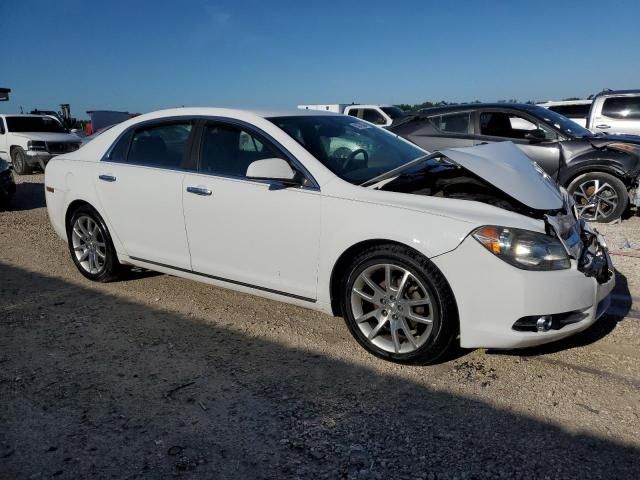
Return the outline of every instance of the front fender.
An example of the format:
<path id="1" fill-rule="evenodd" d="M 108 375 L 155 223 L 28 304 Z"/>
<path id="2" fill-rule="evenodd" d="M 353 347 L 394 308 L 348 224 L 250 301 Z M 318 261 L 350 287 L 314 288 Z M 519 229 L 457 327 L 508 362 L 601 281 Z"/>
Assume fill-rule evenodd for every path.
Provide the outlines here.
<path id="1" fill-rule="evenodd" d="M 640 159 L 634 155 L 622 152 L 610 150 L 605 151 L 597 150 L 592 151 L 579 155 L 567 161 L 565 168 L 561 171 L 557 182 L 566 187 L 574 178 L 581 174 L 592 171 L 597 171 L 611 174 L 621 179 L 629 188 L 640 173 Z"/>

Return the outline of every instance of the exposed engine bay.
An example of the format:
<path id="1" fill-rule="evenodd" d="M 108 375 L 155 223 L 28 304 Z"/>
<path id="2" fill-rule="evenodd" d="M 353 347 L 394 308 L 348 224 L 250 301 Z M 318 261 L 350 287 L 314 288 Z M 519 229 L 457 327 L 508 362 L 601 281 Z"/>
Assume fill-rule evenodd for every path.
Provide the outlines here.
<path id="1" fill-rule="evenodd" d="M 443 157 L 426 160 L 418 169 L 412 169 L 376 187 L 381 190 L 481 202 L 544 221 L 547 234 L 557 237 L 564 245 L 570 257 L 577 261 L 577 268 L 588 277 L 594 277 L 600 283 L 606 283 L 613 274 L 606 248 L 600 242 L 597 234 L 577 214 L 572 198 L 563 190 L 563 208 L 555 210 L 540 210 L 529 207 L 463 167 L 449 162 Z"/>
<path id="2" fill-rule="evenodd" d="M 430 159 L 421 164 L 418 171 L 410 171 L 404 172 L 399 176 L 377 188 L 381 190 L 420 195 L 475 201 L 487 204 L 535 218 L 543 219 L 546 211 L 536 210 L 529 207 L 511 197 L 498 188 L 463 167 L 450 163 L 443 159 Z"/>

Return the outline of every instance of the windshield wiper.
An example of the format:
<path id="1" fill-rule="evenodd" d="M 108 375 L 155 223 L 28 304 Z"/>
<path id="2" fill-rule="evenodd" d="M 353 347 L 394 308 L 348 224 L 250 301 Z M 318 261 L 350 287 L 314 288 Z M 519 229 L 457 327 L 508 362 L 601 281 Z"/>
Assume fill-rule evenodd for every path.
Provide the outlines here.
<path id="1" fill-rule="evenodd" d="M 403 171 L 424 161 L 442 156 L 442 153 L 438 152 L 421 156 L 384 173 L 381 174 L 360 184 L 360 186 L 367 187 L 373 185 L 382 181 L 389 178 L 396 176 Z"/>

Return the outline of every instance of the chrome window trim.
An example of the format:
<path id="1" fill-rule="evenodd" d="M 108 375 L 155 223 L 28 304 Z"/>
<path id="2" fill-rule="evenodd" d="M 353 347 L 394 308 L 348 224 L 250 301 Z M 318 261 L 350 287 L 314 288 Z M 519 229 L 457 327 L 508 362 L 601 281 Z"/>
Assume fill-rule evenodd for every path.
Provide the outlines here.
<path id="1" fill-rule="evenodd" d="M 187 119 L 194 122 L 194 126 L 200 120 L 215 122 L 231 125 L 254 132 L 263 137 L 268 141 L 289 161 L 301 172 L 310 183 L 310 185 L 302 185 L 296 189 L 305 190 L 320 191 L 320 186 L 313 176 L 303 164 L 281 144 L 270 135 L 254 125 L 241 120 L 227 117 L 201 115 L 197 116 L 191 115 L 185 115 L 183 116 L 175 116 L 158 119 L 153 119 L 141 122 L 131 126 L 122 131 L 111 144 L 100 160 L 102 162 L 112 163 L 126 165 L 189 173 L 221 178 L 232 179 L 252 183 L 273 185 L 278 183 L 268 180 L 250 179 L 246 177 L 225 175 L 201 172 L 197 170 L 178 168 L 170 168 L 147 164 L 122 162 L 110 160 L 110 156 L 113 150 L 120 140 L 131 131 L 133 131 L 158 124 L 181 122 Z"/>

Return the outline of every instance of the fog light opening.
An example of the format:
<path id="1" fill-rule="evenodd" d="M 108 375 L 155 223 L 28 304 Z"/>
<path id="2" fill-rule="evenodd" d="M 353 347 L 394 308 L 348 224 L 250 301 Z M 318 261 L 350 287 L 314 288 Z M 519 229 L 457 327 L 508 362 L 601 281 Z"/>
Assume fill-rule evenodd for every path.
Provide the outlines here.
<path id="1" fill-rule="evenodd" d="M 546 315 L 538 318 L 536 322 L 536 328 L 538 332 L 545 332 L 551 329 L 552 325 L 552 317 L 548 315 Z"/>

